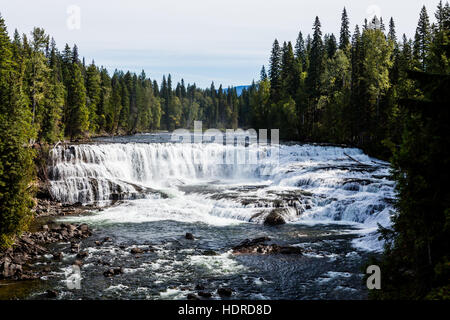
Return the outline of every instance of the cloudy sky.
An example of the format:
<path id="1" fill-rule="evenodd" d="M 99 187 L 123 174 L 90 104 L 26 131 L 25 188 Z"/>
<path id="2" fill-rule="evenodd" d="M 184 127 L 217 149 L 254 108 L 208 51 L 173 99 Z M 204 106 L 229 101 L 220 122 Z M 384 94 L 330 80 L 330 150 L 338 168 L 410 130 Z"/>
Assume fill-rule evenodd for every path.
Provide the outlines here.
<path id="1" fill-rule="evenodd" d="M 386 22 L 393 16 L 396 24 L 398 34 L 406 33 L 409 37 L 413 36 L 421 7 L 425 5 L 432 20 L 438 0 L 410 0 L 406 1 L 382 0 L 307 0 L 278 0 L 274 1 L 258 0 L 229 0 L 225 1 L 205 0 L 55 0 L 0 0 L 0 12 L 5 20 L 11 34 L 16 27 L 21 33 L 29 33 L 34 26 L 43 27 L 47 33 L 54 37 L 61 50 L 66 43 L 78 45 L 80 53 L 88 61 L 95 59 L 96 64 L 104 66 L 113 72 L 114 68 L 139 72 L 143 69 L 150 78 L 160 80 L 163 74 L 171 73 L 176 82 L 183 77 L 186 81 L 206 88 L 212 81 L 225 85 L 244 85 L 259 77 L 259 70 L 263 64 L 267 64 L 272 43 L 276 37 L 280 41 L 295 41 L 298 32 L 310 33 L 315 15 L 320 17 L 323 33 L 338 33 L 342 8 L 347 7 L 352 31 L 355 24 L 361 25 L 362 21 L 374 14 L 381 15 Z"/>

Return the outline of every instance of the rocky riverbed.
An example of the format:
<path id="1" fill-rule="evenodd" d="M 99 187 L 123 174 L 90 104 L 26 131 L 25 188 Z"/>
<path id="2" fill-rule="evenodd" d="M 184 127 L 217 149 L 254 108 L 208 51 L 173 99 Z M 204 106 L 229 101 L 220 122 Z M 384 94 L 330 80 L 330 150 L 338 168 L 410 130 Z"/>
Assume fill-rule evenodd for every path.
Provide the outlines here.
<path id="1" fill-rule="evenodd" d="M 64 206 L 54 201 L 39 199 L 34 209 L 36 218 L 30 228 L 30 232 L 25 232 L 19 237 L 17 237 L 12 247 L 0 252 L 0 290 L 0 297 L 5 298 L 16 298 L 16 291 L 12 289 L 9 296 L 7 291 L 11 287 L 27 287 L 27 284 L 15 284 L 15 282 L 23 282 L 47 278 L 55 267 L 55 263 L 64 259 L 66 255 L 73 254 L 77 254 L 73 264 L 80 264 L 84 254 L 80 250 L 80 244 L 82 240 L 92 235 L 92 231 L 87 224 L 58 223 L 53 221 L 52 218 L 73 214 L 82 214 L 91 208 L 85 207 L 78 204 L 70 206 Z M 51 296 L 55 295 L 51 289 L 47 295 Z M 46 262 L 42 262 L 46 257 L 52 259 Z"/>

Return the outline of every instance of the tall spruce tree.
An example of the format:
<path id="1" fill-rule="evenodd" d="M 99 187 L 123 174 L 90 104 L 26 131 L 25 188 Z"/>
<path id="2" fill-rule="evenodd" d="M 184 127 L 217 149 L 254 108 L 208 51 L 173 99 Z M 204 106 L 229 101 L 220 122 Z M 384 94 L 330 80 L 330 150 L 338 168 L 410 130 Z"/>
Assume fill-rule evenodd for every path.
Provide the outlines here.
<path id="1" fill-rule="evenodd" d="M 426 72 L 427 62 L 427 56 L 431 40 L 431 29 L 428 15 L 425 6 L 423 6 L 420 13 L 418 24 L 415 35 L 414 44 L 414 56 L 418 64 L 419 69 Z"/>
<path id="2" fill-rule="evenodd" d="M 280 75 L 281 69 L 281 59 L 282 53 L 277 39 L 275 39 L 272 48 L 269 65 L 269 74 L 271 94 L 271 101 L 276 102 L 280 99 L 281 79 Z"/>
<path id="3" fill-rule="evenodd" d="M 346 8 L 344 7 L 341 18 L 340 38 L 339 39 L 339 49 L 344 50 L 347 48 L 350 43 L 350 36 L 349 21 L 347 13 Z"/>
<path id="4" fill-rule="evenodd" d="M 70 137 L 72 140 L 86 134 L 89 128 L 89 111 L 86 105 L 86 91 L 80 67 L 75 61 L 71 66 L 71 77 L 68 82 L 67 92 L 66 119 L 66 136 Z"/>

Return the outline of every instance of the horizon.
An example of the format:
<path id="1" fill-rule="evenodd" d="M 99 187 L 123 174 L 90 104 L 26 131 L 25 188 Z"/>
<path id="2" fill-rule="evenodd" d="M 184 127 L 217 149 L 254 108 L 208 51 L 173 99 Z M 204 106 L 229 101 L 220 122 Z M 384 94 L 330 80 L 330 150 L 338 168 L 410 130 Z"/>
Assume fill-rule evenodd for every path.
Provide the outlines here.
<path id="1" fill-rule="evenodd" d="M 259 73 L 263 64 L 267 67 L 272 44 L 275 38 L 280 42 L 290 41 L 294 44 L 300 30 L 304 37 L 311 33 L 315 15 L 320 17 L 323 35 L 333 32 L 338 39 L 342 10 L 346 6 L 352 34 L 356 24 L 362 26 L 364 19 L 374 15 L 381 16 L 387 26 L 390 16 L 394 18 L 398 40 L 405 33 L 408 38 L 413 38 L 421 7 L 426 6 L 431 22 L 435 21 L 434 13 L 439 0 L 409 1 L 407 11 L 400 3 L 389 1 L 334 1 L 330 4 L 325 1 L 318 1 L 314 9 L 305 4 L 286 0 L 276 3 L 259 3 L 253 0 L 241 4 L 235 0 L 228 1 L 226 6 L 222 3 L 211 3 L 201 0 L 185 3 L 178 1 L 154 1 L 147 3 L 136 0 L 136 8 L 120 1 L 89 3 L 85 0 L 75 1 L 56 1 L 47 0 L 30 3 L 20 0 L 4 4 L 1 13 L 6 22 L 10 36 L 17 30 L 22 34 L 29 35 L 33 27 L 39 27 L 55 39 L 58 49 L 62 50 L 66 44 L 79 46 L 80 58 L 85 58 L 87 64 L 94 60 L 97 66 L 104 66 L 111 75 L 115 69 L 139 74 L 143 69 L 148 77 L 160 84 L 163 76 L 171 74 L 174 84 L 184 79 L 186 84 L 195 84 L 201 88 L 208 88 L 213 81 L 216 87 L 231 87 L 246 86 L 259 79 Z M 79 24 L 70 28 L 67 22 L 79 13 Z"/>

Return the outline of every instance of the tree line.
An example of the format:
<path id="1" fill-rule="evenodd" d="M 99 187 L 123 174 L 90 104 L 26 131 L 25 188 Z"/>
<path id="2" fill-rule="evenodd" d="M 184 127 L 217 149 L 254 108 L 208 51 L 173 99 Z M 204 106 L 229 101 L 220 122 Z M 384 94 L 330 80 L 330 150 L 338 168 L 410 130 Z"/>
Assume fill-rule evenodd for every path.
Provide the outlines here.
<path id="1" fill-rule="evenodd" d="M 294 45 L 289 41 L 281 43 L 276 39 L 273 44 L 267 74 L 264 65 L 261 71 L 260 81 L 254 84 L 245 92 L 239 120 L 241 125 L 250 124 L 255 127 L 274 128 L 283 128 L 281 135 L 286 139 L 305 141 L 343 143 L 360 147 L 378 157 L 387 158 L 391 155 L 392 149 L 401 140 L 402 130 L 402 111 L 398 105 L 398 99 L 412 95 L 421 95 L 417 88 L 407 74 L 408 70 L 417 70 L 429 72 L 448 72 L 449 68 L 447 57 L 443 54 L 441 46 L 447 40 L 444 36 L 449 18 L 448 4 L 440 3 L 436 13 L 436 23 L 431 24 L 425 6 L 421 11 L 414 39 L 410 39 L 405 35 L 397 36 L 394 19 L 390 18 L 387 27 L 382 18 L 375 17 L 370 21 L 365 20 L 362 27 L 356 25 L 351 33 L 347 10 L 343 9 L 339 36 L 328 34 L 322 34 L 319 16 L 314 19 L 312 35 L 305 36 L 300 32 Z"/>

